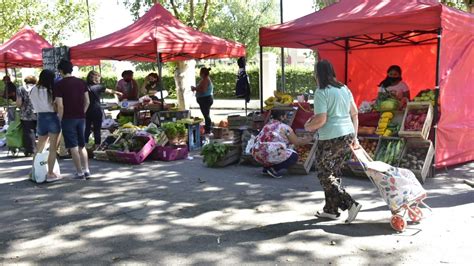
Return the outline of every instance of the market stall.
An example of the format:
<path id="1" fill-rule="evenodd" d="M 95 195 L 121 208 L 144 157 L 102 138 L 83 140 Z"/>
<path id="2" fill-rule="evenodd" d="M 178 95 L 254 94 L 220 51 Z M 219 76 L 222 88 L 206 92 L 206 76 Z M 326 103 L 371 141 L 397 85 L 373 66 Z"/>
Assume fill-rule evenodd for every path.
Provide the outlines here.
<path id="1" fill-rule="evenodd" d="M 432 114 L 433 125 L 427 125 L 433 129 L 433 141 L 436 167 L 445 167 L 474 160 L 474 144 L 471 140 L 474 136 L 474 112 L 470 99 L 474 94 L 474 15 L 447 7 L 434 0 L 404 0 L 398 1 L 356 0 L 342 0 L 337 3 L 317 12 L 289 22 L 260 29 L 260 46 L 317 49 L 319 58 L 331 61 L 334 65 L 338 78 L 346 83 L 352 91 L 358 105 L 365 101 L 371 101 L 377 98 L 377 83 L 384 78 L 386 68 L 390 65 L 400 65 L 404 70 L 404 79 L 409 85 L 411 95 L 421 95 L 422 90 L 431 89 L 435 98 L 427 101 L 434 104 Z M 378 125 L 382 111 L 361 119 Z M 396 110 L 403 113 L 407 110 Z"/>
<path id="2" fill-rule="evenodd" d="M 216 37 L 196 30 L 185 25 L 159 4 L 155 4 L 152 8 L 134 23 L 118 31 L 102 37 L 70 48 L 71 59 L 80 59 L 125 60 L 148 62 L 157 62 L 159 75 L 161 77 L 162 63 L 166 62 L 195 59 L 224 58 L 245 56 L 245 47 L 241 44 Z M 177 110 L 174 105 L 165 104 L 162 93 L 157 103 L 146 96 L 136 101 L 130 101 L 122 102 L 114 108 L 120 111 L 118 121 L 121 126 L 116 133 L 120 135 L 124 127 L 135 129 L 139 134 L 143 134 L 144 129 L 152 125 L 158 126 L 160 131 L 166 132 L 169 146 L 162 147 L 167 143 L 155 138 L 155 142 L 161 142 L 146 158 L 160 158 L 166 161 L 185 158 L 183 151 L 194 150 L 201 147 L 199 120 L 191 119 L 189 110 Z M 115 160 L 114 152 L 108 152 L 110 160 Z M 158 91 L 162 92 L 164 88 L 161 83 Z M 124 150 L 125 146 L 111 146 Z M 182 132 L 180 136 L 176 136 L 175 132 Z M 123 137 L 117 141 L 124 143 Z M 143 160 L 136 160 L 137 164 Z M 183 129 L 187 132 L 184 136 Z M 118 144 L 116 139 L 113 143 Z M 179 141 L 174 141 L 178 137 Z"/>

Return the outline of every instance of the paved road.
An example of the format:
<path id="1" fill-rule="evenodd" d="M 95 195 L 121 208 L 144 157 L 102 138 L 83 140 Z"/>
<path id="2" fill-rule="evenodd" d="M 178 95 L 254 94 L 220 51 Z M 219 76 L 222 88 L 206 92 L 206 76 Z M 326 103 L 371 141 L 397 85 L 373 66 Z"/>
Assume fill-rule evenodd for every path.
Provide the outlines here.
<path id="1" fill-rule="evenodd" d="M 306 176 L 288 176 L 280 180 L 260 176 L 258 168 L 247 166 L 233 166 L 221 169 L 203 168 L 200 158 L 173 162 L 148 162 L 139 166 L 128 166 L 112 163 L 92 161 L 92 168 L 95 178 L 89 181 L 64 180 L 55 184 L 36 185 L 26 179 L 30 162 L 22 158 L 12 159 L 0 154 L 0 264 L 26 263 L 31 264 L 72 264 L 147 263 L 169 265 L 235 265 L 239 264 L 286 265 L 334 265 L 379 264 L 396 265 L 470 264 L 474 258 L 472 251 L 474 207 L 474 191 L 463 183 L 463 179 L 474 180 L 474 164 L 460 166 L 429 180 L 425 186 L 431 196 L 427 201 L 435 211 L 420 224 L 411 225 L 408 230 L 400 234 L 394 233 L 388 224 L 390 213 L 369 180 L 346 177 L 345 185 L 357 200 L 363 204 L 363 210 L 354 224 L 346 225 L 340 222 L 316 219 L 313 215 L 322 205 L 323 193 L 313 174 Z M 70 176 L 71 160 L 62 160 L 61 165 L 66 178 Z"/>

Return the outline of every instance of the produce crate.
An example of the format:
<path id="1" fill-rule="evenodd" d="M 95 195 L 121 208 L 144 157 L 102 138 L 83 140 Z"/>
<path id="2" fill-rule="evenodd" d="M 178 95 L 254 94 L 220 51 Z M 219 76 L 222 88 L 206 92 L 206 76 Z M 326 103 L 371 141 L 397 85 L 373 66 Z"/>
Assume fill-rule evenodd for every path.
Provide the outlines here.
<path id="1" fill-rule="evenodd" d="M 227 117 L 228 125 L 229 128 L 232 129 L 238 129 L 243 127 L 247 127 L 250 120 L 250 118 L 246 116 L 232 115 Z"/>
<path id="2" fill-rule="evenodd" d="M 109 145 L 113 144 L 118 138 L 118 136 L 113 135 L 109 135 L 103 140 L 101 144 L 97 147 L 95 151 L 93 151 L 93 156 L 95 160 L 105 161 L 109 161 L 106 151 Z"/>
<path id="3" fill-rule="evenodd" d="M 374 162 L 375 161 L 383 161 L 394 166 L 398 165 L 401 156 L 405 145 L 405 141 L 403 139 L 395 137 L 380 137 L 375 154 Z M 385 154 L 386 154 L 386 149 L 390 141 L 391 142 L 399 142 L 397 141 L 402 141 L 402 143 L 400 144 L 398 152 L 394 153 L 393 160 L 394 161 L 385 160 L 383 159 Z"/>
<path id="4" fill-rule="evenodd" d="M 359 139 L 359 143 L 374 160 L 375 156 L 379 140 L 379 137 L 364 137 L 360 136 Z"/>
<path id="5" fill-rule="evenodd" d="M 170 122 L 176 122 L 177 120 L 189 118 L 190 116 L 190 112 L 189 110 L 185 110 L 183 111 L 162 111 L 156 112 L 152 115 L 151 120 L 151 122 L 155 123 L 156 125 L 160 125 L 161 123 Z"/>
<path id="6" fill-rule="evenodd" d="M 303 158 L 299 157 L 298 162 L 294 165 L 291 166 L 288 170 L 290 174 L 294 174 L 305 175 L 309 174 L 309 173 L 315 162 L 316 158 L 317 141 L 304 146 L 305 148 L 308 152 L 308 154 L 305 160 L 304 161 L 300 160 L 305 158 Z M 298 156 L 301 156 L 301 153 L 299 152 Z"/>
<path id="7" fill-rule="evenodd" d="M 140 164 L 151 154 L 155 147 L 155 141 L 153 137 L 149 135 L 139 135 L 132 138 L 143 138 L 146 143 L 139 152 L 128 152 L 111 150 L 107 150 L 106 153 L 110 161 L 129 164 Z"/>
<path id="8" fill-rule="evenodd" d="M 425 183 L 424 182 L 429 173 L 434 156 L 435 152 L 434 146 L 431 141 L 413 140 L 409 140 L 406 144 L 401 157 L 401 160 L 398 166 L 402 168 L 410 169 L 414 173 L 421 183 Z M 414 159 L 408 157 L 414 156 L 417 158 L 416 163 Z"/>
<path id="9" fill-rule="evenodd" d="M 152 160 L 171 161 L 179 160 L 184 159 L 188 157 L 188 146 L 186 145 L 173 145 L 171 146 L 157 146 L 153 151 L 150 157 Z"/>
<path id="10" fill-rule="evenodd" d="M 241 147 L 237 145 L 232 145 L 229 150 L 223 158 L 222 158 L 217 162 L 216 163 L 215 167 L 224 167 L 232 164 L 239 163 L 242 150 L 241 152 Z"/>
<path id="11" fill-rule="evenodd" d="M 433 107 L 430 102 L 411 102 L 407 104 L 400 131 L 397 133 L 401 137 L 410 138 L 427 139 L 429 135 L 433 119 Z M 422 109 L 426 109 L 426 117 L 424 122 L 420 130 L 416 131 L 410 130 L 407 129 L 406 124 L 409 120 L 407 118 L 411 112 L 419 110 L 424 110 Z"/>

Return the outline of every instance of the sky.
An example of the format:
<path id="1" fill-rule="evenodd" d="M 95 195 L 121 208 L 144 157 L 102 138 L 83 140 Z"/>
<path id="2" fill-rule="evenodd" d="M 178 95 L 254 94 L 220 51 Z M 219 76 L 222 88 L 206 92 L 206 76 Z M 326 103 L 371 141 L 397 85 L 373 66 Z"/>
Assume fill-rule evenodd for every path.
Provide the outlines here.
<path id="1" fill-rule="evenodd" d="M 129 25 L 133 22 L 133 18 L 130 13 L 122 4 L 123 0 L 89 0 L 90 5 L 96 5 L 97 9 L 95 17 L 95 26 L 93 32 L 93 39 L 112 33 Z M 292 20 L 314 12 L 312 9 L 312 0 L 283 0 L 284 16 L 284 21 Z M 87 36 L 82 36 L 78 35 L 71 36 L 71 38 L 66 41 L 66 45 L 73 46 L 89 40 Z M 256 2 L 260 0 L 252 0 Z"/>

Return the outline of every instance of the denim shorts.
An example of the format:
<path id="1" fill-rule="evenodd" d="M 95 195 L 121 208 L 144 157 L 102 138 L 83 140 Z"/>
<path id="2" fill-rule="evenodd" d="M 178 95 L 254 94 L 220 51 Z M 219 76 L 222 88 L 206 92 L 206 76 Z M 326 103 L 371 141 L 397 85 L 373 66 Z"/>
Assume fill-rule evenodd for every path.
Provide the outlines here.
<path id="1" fill-rule="evenodd" d="M 39 114 L 38 112 L 37 123 L 37 132 L 38 136 L 45 136 L 49 134 L 59 134 L 61 130 L 60 122 L 58 117 L 56 113 L 52 112 L 40 112 Z"/>
<path id="2" fill-rule="evenodd" d="M 63 119 L 61 123 L 63 134 L 65 145 L 67 149 L 77 147 L 81 147 L 81 148 L 85 147 L 85 119 Z"/>

